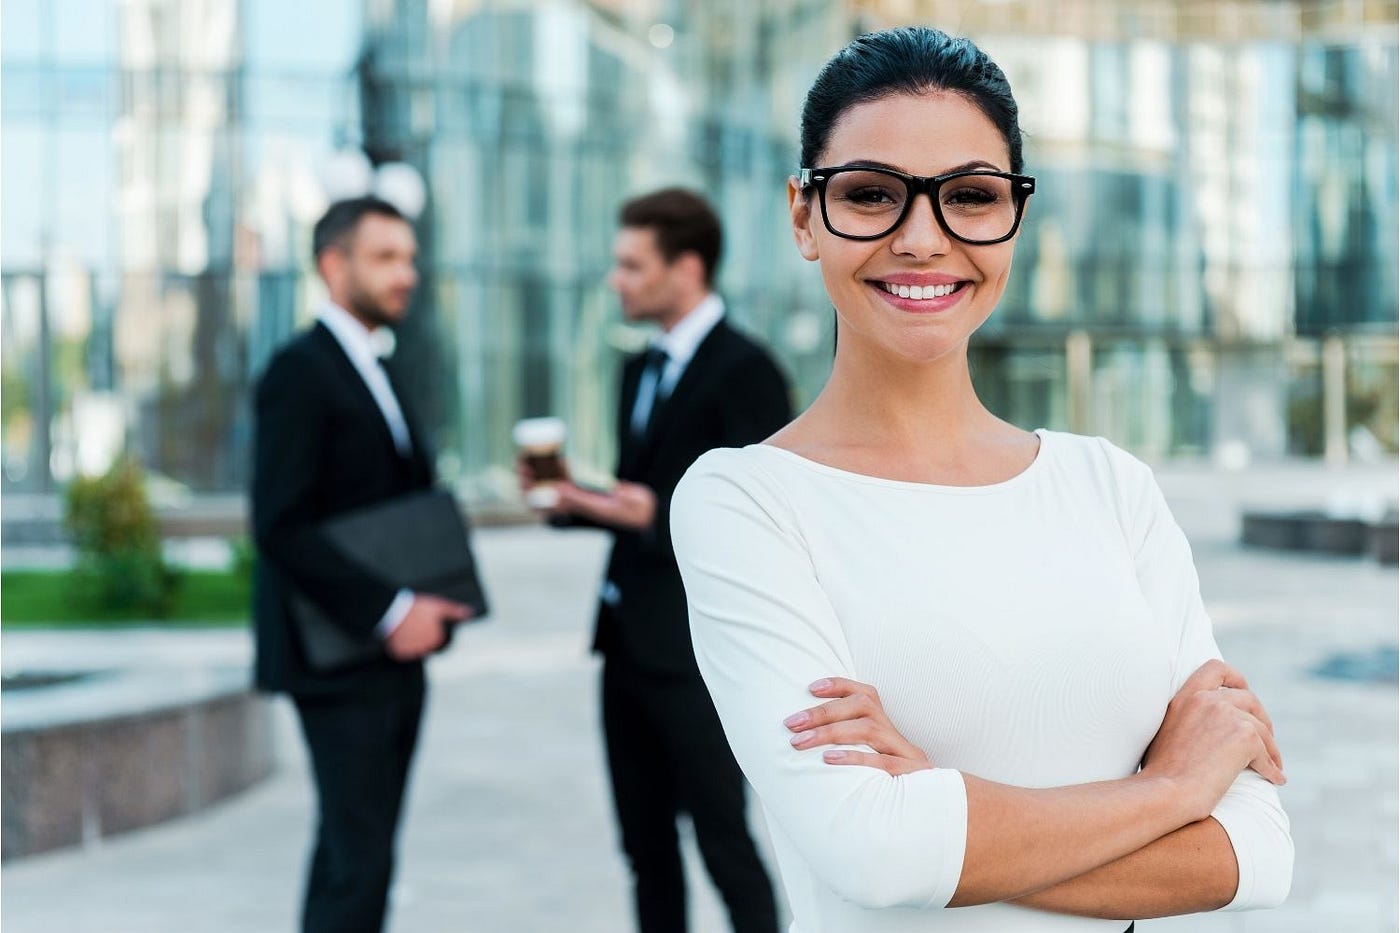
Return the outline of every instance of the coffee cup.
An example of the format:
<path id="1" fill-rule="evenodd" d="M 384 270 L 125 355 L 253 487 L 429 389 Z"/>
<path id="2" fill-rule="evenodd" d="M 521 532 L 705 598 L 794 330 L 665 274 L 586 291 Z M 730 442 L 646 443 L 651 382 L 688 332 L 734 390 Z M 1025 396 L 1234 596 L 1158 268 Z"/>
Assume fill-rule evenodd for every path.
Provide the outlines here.
<path id="1" fill-rule="evenodd" d="M 562 453 L 567 434 L 566 424 L 562 419 L 550 417 L 522 419 L 513 427 L 513 439 L 519 455 L 532 475 L 532 483 L 525 493 L 526 504 L 532 508 L 551 508 L 558 503 L 557 483 L 567 478 Z"/>

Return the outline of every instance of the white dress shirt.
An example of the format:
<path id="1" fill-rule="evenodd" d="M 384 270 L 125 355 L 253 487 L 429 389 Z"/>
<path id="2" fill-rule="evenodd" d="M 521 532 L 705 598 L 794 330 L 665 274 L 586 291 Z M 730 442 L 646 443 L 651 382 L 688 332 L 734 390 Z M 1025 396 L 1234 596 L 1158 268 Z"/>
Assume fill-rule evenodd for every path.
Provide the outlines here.
<path id="1" fill-rule="evenodd" d="M 334 303 L 327 302 L 317 316 L 336 339 L 371 393 L 390 431 L 396 449 L 400 456 L 407 457 L 412 454 L 412 444 L 404 415 L 380 360 L 375 334 L 347 311 Z M 409 590 L 401 588 L 375 628 L 376 634 L 385 639 L 397 628 L 411 607 L 415 595 Z"/>
<path id="2" fill-rule="evenodd" d="M 401 456 L 410 456 L 412 451 L 411 439 L 401 408 L 382 365 L 376 346 L 376 331 L 371 331 L 344 309 L 333 303 L 327 303 L 317 317 L 331 332 L 347 355 L 371 393 L 391 433 L 396 449 Z"/>
<path id="3" fill-rule="evenodd" d="M 669 331 L 662 333 L 652 340 L 651 344 L 667 353 L 668 361 L 660 379 L 657 394 L 658 399 L 668 398 L 700 345 L 724 316 L 725 309 L 723 301 L 716 293 L 710 293 Z"/>

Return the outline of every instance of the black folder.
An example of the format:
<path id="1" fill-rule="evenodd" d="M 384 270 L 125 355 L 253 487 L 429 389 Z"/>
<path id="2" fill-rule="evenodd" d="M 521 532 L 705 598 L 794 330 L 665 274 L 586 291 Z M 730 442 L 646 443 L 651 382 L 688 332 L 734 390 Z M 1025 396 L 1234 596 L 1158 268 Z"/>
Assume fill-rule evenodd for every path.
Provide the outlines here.
<path id="1" fill-rule="evenodd" d="M 473 611 L 470 621 L 482 619 L 489 611 L 469 541 L 469 525 L 452 494 L 444 490 L 432 490 L 399 497 L 336 516 L 320 525 L 321 532 L 350 560 L 368 575 L 392 587 L 446 598 L 468 605 Z M 355 667 L 385 657 L 383 643 L 375 634 L 355 634 L 330 618 L 308 596 L 294 590 L 291 601 L 291 616 L 308 665 L 317 672 L 329 673 Z"/>

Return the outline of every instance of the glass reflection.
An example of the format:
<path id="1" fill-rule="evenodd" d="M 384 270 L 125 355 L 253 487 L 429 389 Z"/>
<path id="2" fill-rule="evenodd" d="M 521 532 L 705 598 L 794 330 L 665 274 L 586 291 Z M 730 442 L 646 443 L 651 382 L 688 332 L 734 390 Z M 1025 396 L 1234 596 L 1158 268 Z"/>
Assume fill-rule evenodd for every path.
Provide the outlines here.
<path id="1" fill-rule="evenodd" d="M 603 285 L 617 204 L 633 192 L 677 181 L 705 188 L 718 203 L 729 233 L 721 285 L 739 322 L 770 341 L 796 378 L 803 404 L 822 381 L 830 358 L 830 313 L 818 279 L 792 250 L 782 189 L 796 166 L 796 115 L 811 74 L 857 23 L 881 26 L 882 5 L 720 2 L 663 11 L 655 3 L 447 3 L 221 0 L 199 3 L 3 0 L 0 162 L 0 354 L 4 381 L 0 472 L 6 490 L 44 490 L 130 446 L 153 474 L 197 492 L 239 491 L 247 478 L 247 388 L 274 346 L 306 323 L 322 292 L 306 255 L 309 227 L 325 204 L 320 171 L 339 146 L 361 146 L 374 161 L 407 160 L 428 180 L 429 206 L 420 223 L 424 282 L 399 345 L 416 379 L 409 387 L 436 433 L 444 474 L 477 503 L 511 500 L 509 425 L 546 412 L 569 419 L 578 464 L 608 470 L 616 356 L 638 345 Z M 1340 334 L 1348 436 L 1356 450 L 1395 450 L 1397 186 L 1397 47 L 1394 35 L 1309 19 L 1323 14 L 1302 5 L 1303 40 L 1273 34 L 1248 4 L 1242 33 L 1216 37 L 1206 11 L 1159 18 L 1145 5 L 1134 27 L 1090 36 L 1026 34 L 1011 2 L 973 16 L 974 36 L 1004 65 L 1019 95 L 1036 189 L 1019 235 L 1017 266 L 1002 307 L 976 341 L 977 382 L 993 408 L 1022 424 L 1102 433 L 1146 455 L 1210 454 L 1223 444 L 1244 444 L 1258 456 L 1323 453 L 1322 339 Z"/>

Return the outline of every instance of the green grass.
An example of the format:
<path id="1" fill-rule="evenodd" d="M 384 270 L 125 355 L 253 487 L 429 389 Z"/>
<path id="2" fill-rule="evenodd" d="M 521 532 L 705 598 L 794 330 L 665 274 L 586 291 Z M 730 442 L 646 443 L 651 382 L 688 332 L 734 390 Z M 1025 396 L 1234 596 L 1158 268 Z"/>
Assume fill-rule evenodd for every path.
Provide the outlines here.
<path id="1" fill-rule="evenodd" d="M 82 598 L 72 577 L 63 571 L 6 571 L 0 574 L 0 623 L 6 628 L 102 628 L 151 623 L 176 627 L 233 627 L 246 625 L 250 614 L 250 587 L 247 579 L 234 573 L 213 571 L 182 571 L 173 609 L 168 618 L 154 620 L 146 613 L 103 609 Z"/>

